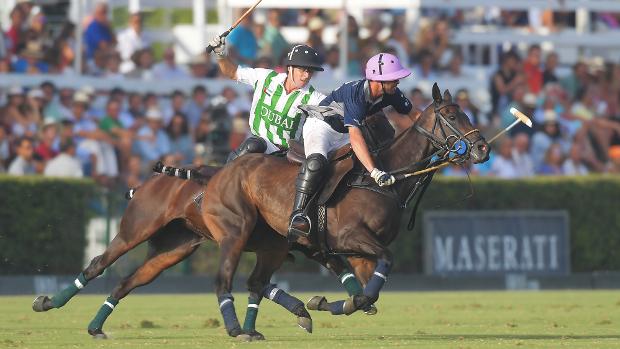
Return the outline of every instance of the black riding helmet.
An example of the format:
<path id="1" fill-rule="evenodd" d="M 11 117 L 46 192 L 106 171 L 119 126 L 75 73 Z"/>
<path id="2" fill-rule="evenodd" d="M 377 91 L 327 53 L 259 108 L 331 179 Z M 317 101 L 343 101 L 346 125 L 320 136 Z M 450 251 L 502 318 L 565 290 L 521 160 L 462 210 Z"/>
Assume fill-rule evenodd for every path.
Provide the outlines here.
<path id="1" fill-rule="evenodd" d="M 311 47 L 307 45 L 300 44 L 292 47 L 292 48 L 286 56 L 284 64 L 287 66 L 294 66 L 305 67 L 310 68 L 315 71 L 323 71 L 321 58 L 316 50 Z"/>

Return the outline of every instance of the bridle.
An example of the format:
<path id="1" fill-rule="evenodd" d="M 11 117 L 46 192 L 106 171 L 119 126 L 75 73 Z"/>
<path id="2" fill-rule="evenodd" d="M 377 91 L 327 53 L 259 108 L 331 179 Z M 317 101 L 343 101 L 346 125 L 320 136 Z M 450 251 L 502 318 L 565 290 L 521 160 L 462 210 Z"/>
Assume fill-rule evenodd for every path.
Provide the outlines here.
<path id="1" fill-rule="evenodd" d="M 427 130 L 416 123 L 413 127 L 430 141 L 436 151 L 419 161 L 396 170 L 390 172 L 397 180 L 433 171 L 453 163 L 460 164 L 467 160 L 471 151 L 476 143 L 483 140 L 480 130 L 476 128 L 464 133 L 459 130 L 450 123 L 448 119 L 455 120 L 458 115 L 459 106 L 455 103 L 451 103 L 441 104 L 434 101 L 434 107 L 435 121 L 431 130 Z M 450 106 L 457 107 L 457 111 L 453 111 L 444 116 L 441 111 Z M 435 134 L 438 128 L 441 132 L 443 140 Z M 469 139 L 470 136 L 477 133 L 478 137 L 473 141 Z M 451 132 L 449 135 L 446 131 L 446 127 Z"/>

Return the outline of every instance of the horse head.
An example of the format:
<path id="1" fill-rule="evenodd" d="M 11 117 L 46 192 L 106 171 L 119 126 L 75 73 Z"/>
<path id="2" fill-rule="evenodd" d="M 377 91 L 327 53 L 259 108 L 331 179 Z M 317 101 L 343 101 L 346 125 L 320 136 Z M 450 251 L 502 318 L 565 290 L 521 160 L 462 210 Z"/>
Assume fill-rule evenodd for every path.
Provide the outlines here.
<path id="1" fill-rule="evenodd" d="M 414 126 L 416 129 L 427 137 L 438 154 L 445 155 L 452 153 L 454 161 L 464 161 L 470 158 L 473 163 L 481 163 L 487 161 L 489 156 L 490 147 L 478 129 L 474 128 L 470 121 L 469 117 L 465 114 L 458 104 L 454 102 L 449 91 L 445 90 L 443 97 L 436 82 L 432 89 L 433 102 L 425 109 Z"/>

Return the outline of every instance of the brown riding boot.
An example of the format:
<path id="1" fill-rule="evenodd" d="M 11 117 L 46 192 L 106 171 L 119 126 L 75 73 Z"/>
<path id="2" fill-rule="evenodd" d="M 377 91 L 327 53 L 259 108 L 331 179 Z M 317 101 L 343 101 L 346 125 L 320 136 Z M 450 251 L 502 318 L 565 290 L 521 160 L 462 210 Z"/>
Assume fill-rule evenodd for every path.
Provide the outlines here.
<path id="1" fill-rule="evenodd" d="M 296 192 L 291 219 L 288 230 L 288 239 L 290 243 L 295 242 L 300 237 L 308 238 L 311 230 L 311 222 L 305 211 L 308 204 L 313 196 L 317 191 L 323 179 L 325 171 L 327 168 L 327 160 L 322 154 L 310 154 L 302 165 L 296 181 Z"/>

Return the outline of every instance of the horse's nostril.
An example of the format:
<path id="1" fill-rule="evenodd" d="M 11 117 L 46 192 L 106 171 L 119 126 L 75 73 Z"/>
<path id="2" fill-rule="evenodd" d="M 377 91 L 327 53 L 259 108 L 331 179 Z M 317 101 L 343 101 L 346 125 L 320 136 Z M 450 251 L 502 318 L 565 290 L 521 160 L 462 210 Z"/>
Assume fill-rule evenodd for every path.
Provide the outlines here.
<path id="1" fill-rule="evenodd" d="M 478 149 L 482 152 L 486 151 L 487 148 L 486 144 L 480 144 L 478 147 Z"/>

